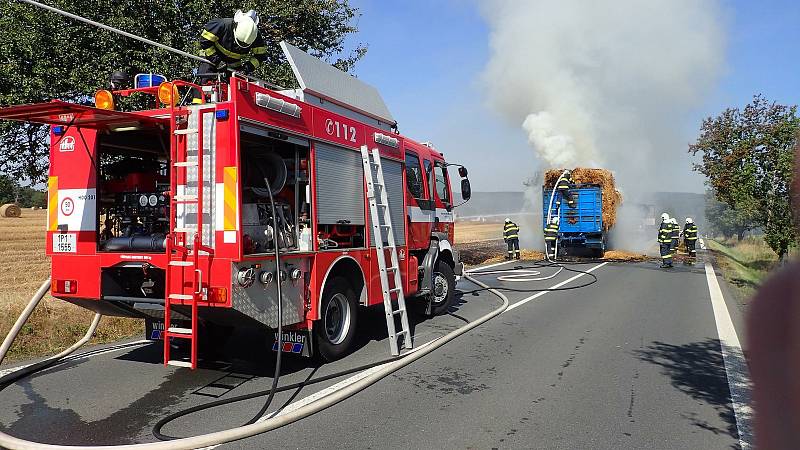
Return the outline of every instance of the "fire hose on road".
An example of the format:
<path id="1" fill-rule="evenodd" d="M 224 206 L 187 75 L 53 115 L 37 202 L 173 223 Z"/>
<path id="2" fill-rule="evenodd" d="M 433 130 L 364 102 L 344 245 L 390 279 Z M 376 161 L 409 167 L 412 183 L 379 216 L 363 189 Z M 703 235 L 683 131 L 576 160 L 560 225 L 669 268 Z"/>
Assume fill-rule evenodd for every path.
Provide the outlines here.
<path id="1" fill-rule="evenodd" d="M 115 450 L 129 449 L 156 450 L 194 449 L 233 441 L 261 434 L 295 422 L 332 406 L 354 395 L 396 371 L 410 364 L 500 314 L 508 308 L 509 300 L 505 295 L 469 275 L 465 275 L 465 278 L 497 296 L 501 299 L 501 305 L 478 319 L 394 360 L 383 365 L 378 370 L 355 382 L 296 410 L 248 425 L 197 436 L 161 442 L 114 446 L 70 446 L 43 444 L 14 437 L 0 431 L 0 447 L 23 450 L 96 450 L 100 449 Z M 20 379 L 54 365 L 89 341 L 99 323 L 101 315 L 96 314 L 85 336 L 72 346 L 57 355 L 35 364 L 23 368 L 0 378 L 0 389 Z M 0 360 L 1 362 L 22 327 L 49 289 L 50 283 L 49 278 L 34 296 L 1 346 Z"/>

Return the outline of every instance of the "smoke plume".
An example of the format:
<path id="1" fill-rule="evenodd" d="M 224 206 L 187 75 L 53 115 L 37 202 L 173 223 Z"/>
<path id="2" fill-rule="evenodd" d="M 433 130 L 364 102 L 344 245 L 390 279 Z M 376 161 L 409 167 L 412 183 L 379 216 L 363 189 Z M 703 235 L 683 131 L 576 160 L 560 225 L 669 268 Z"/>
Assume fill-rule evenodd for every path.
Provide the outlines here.
<path id="1" fill-rule="evenodd" d="M 705 100 L 723 68 L 724 42 L 721 7 L 717 0 L 598 0 L 590 1 L 568 0 L 484 0 L 483 13 L 490 26 L 490 58 L 483 74 L 490 105 L 510 122 L 521 125 L 542 164 L 538 169 L 574 167 L 602 167 L 613 171 L 627 203 L 644 191 L 681 191 L 680 182 L 689 178 L 691 168 L 686 149 L 687 116 Z"/>

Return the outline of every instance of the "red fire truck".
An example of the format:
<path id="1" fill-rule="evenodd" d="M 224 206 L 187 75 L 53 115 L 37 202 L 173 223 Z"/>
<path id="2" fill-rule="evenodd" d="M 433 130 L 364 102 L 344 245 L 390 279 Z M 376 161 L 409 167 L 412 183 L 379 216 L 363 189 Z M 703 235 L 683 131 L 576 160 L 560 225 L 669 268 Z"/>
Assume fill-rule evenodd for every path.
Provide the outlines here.
<path id="1" fill-rule="evenodd" d="M 337 359 L 352 349 L 360 307 L 384 304 L 393 354 L 412 344 L 404 301 L 421 302 L 428 315 L 445 312 L 453 298 L 456 277 L 463 270 L 453 243 L 453 197 L 445 158 L 431 146 L 402 136 L 377 90 L 286 43 L 281 44 L 301 88 L 294 89 L 267 88 L 265 83 L 238 75 L 202 86 L 178 80 L 170 82 L 154 74 L 138 74 L 133 89 L 97 92 L 94 107 L 59 101 L 0 109 L 0 118 L 51 124 L 47 253 L 52 259 L 52 296 L 103 314 L 145 319 L 148 339 L 164 339 L 164 362 L 194 368 L 198 359 L 198 337 L 203 334 L 221 339 L 234 328 L 255 327 L 271 330 L 284 326 L 282 351 Z M 134 96 L 145 97 L 151 106 L 143 110 L 124 110 L 118 104 Z M 470 198 L 466 169 L 460 167 L 462 198 Z M 282 284 L 282 317 L 278 317 L 277 282 Z M 276 268 L 275 247 L 281 261 Z"/>

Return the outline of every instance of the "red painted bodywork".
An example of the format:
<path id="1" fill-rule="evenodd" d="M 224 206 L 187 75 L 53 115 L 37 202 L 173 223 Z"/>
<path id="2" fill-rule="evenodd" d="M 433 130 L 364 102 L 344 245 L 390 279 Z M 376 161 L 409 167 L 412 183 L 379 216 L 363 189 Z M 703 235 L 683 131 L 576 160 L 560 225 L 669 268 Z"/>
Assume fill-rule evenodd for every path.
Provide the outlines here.
<path id="1" fill-rule="evenodd" d="M 389 132 L 258 86 L 241 79 L 233 78 L 230 83 L 231 100 L 214 104 L 215 110 L 229 110 L 229 119 L 217 121 L 216 146 L 216 180 L 222 180 L 224 167 L 240 166 L 239 127 L 243 121 L 276 129 L 311 141 L 308 165 L 312 197 L 316 199 L 314 142 L 322 141 L 344 147 L 341 151 L 359 151 L 361 144 L 379 148 L 382 156 L 404 161 L 406 151 L 412 151 L 422 160 L 444 164 L 444 157 L 435 150 L 401 135 Z M 0 110 L 0 118 L 48 123 L 54 126 L 68 126 L 62 137 L 51 133 L 50 175 L 58 178 L 58 189 L 97 189 L 97 179 L 93 159 L 97 157 L 96 136 L 107 128 L 136 121 L 145 126 L 169 127 L 169 108 L 128 113 L 109 111 L 62 102 L 18 106 Z M 52 242 L 57 231 L 47 231 L 47 253 L 52 259 L 52 280 L 77 280 L 77 292 L 70 294 L 52 293 L 57 298 L 100 301 L 100 269 L 131 261 L 145 262 L 165 270 L 168 261 L 166 253 L 113 253 L 97 251 L 97 230 L 77 231 L 77 252 L 72 254 L 54 253 Z M 281 259 L 307 259 L 310 267 L 310 280 L 305 301 L 308 305 L 306 320 L 301 326 L 311 327 L 313 321 L 319 318 L 318 307 L 325 277 L 334 262 L 343 257 L 354 259 L 362 269 L 366 283 L 366 305 L 383 303 L 375 249 L 352 249 L 319 251 L 316 239 L 312 239 L 313 251 L 288 255 Z M 407 221 L 405 247 L 398 247 L 405 293 L 408 297 L 418 291 L 417 269 L 419 262 L 412 252 L 427 250 L 432 231 L 444 231 L 453 239 L 452 223 L 438 223 L 410 218 L 409 208 L 419 208 L 418 202 L 408 192 L 404 184 Z M 231 307 L 231 284 L 233 263 L 269 258 L 244 256 L 242 248 L 242 229 L 238 226 L 236 244 L 224 243 L 222 230 L 216 231 L 214 257 L 201 257 L 200 267 L 207 275 L 203 281 L 210 288 L 227 288 L 228 296 L 224 303 L 199 302 L 200 307 Z M 302 110 L 301 117 L 297 118 L 258 106 L 255 101 L 255 93 L 263 93 L 300 106 Z M 432 198 L 436 209 L 445 209 L 449 206 L 439 199 L 426 176 L 424 187 L 428 200 Z M 398 148 L 377 144 L 374 139 L 374 133 L 389 134 L 400 142 Z M 190 289 L 191 274 L 182 278 L 173 276 L 173 288 Z M 68 152 L 59 151 L 59 143 L 68 137 L 75 140 L 75 148 Z M 312 236 L 317 236 L 316 205 L 312 209 Z M 238 186 L 241 201 L 241 181 L 239 177 Z M 365 215 L 370 214 L 365 203 Z"/>

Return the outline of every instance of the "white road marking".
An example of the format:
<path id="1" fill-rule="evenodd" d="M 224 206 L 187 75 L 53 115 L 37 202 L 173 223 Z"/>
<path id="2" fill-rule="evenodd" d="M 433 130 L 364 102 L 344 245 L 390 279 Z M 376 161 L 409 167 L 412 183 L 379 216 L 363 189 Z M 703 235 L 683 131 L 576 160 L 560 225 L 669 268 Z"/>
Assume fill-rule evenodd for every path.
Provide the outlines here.
<path id="1" fill-rule="evenodd" d="M 482 270 L 495 267 L 502 265 L 507 264 L 514 262 L 518 262 L 520 260 L 506 260 L 508 261 L 503 261 L 496 263 L 490 264 L 488 265 L 475 267 L 466 271 L 468 273 L 470 273 L 474 271 Z"/>
<path id="2" fill-rule="evenodd" d="M 745 450 L 752 447 L 753 438 L 751 424 L 753 410 L 750 405 L 750 379 L 746 361 L 737 335 L 712 265 L 706 261 L 705 268 L 710 295 L 726 373 L 741 448 Z"/>
<path id="3" fill-rule="evenodd" d="M 547 289 L 556 289 L 569 283 L 609 263 L 607 262 L 603 262 L 585 271 L 585 273 L 580 273 Z M 550 292 L 549 290 L 545 290 L 532 295 L 510 305 L 503 313 L 510 311 L 529 302 Z"/>
<path id="4" fill-rule="evenodd" d="M 104 350 L 90 351 L 79 354 L 66 357 L 61 362 L 81 360 L 104 354 L 115 352 L 131 348 L 151 342 L 148 340 L 140 340 L 105 349 Z M 22 369 L 29 367 L 36 363 L 31 363 L 11 368 L 0 370 L 0 377 L 4 376 Z"/>

